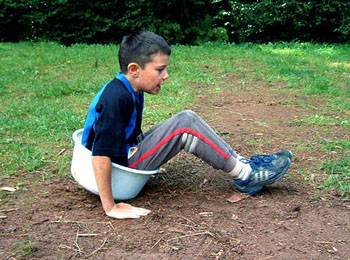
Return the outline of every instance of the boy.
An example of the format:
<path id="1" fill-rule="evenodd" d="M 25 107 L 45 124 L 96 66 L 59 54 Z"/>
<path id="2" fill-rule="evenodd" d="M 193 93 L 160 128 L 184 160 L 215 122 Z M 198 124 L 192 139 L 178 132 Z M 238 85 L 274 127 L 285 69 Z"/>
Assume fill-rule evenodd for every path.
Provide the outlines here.
<path id="1" fill-rule="evenodd" d="M 150 211 L 146 209 L 135 207 L 125 203 L 115 203 L 111 189 L 111 162 L 137 169 L 150 170 L 157 169 L 180 151 L 184 150 L 191 153 L 200 158 L 215 168 L 223 170 L 233 177 L 233 185 L 240 191 L 253 195 L 259 192 L 263 186 L 270 184 L 280 179 L 287 171 L 291 163 L 292 152 L 284 151 L 269 155 L 255 155 L 248 160 L 236 154 L 231 147 L 227 144 L 195 113 L 189 110 L 181 112 L 143 134 L 141 130 L 142 113 L 144 100 L 143 93 L 156 94 L 160 91 L 162 83 L 168 79 L 168 67 L 171 51 L 169 46 L 162 37 L 151 32 L 143 31 L 124 37 L 121 43 L 119 53 L 120 72 L 99 91 L 91 104 L 85 124 L 82 141 L 83 145 L 92 151 L 92 163 L 102 205 L 106 215 L 115 218 L 136 218 L 147 215 Z"/>

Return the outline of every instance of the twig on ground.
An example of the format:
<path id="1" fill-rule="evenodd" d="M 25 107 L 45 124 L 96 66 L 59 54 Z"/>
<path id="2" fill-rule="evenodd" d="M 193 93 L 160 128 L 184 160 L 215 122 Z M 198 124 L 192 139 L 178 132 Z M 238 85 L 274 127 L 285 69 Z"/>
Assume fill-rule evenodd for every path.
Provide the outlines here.
<path id="1" fill-rule="evenodd" d="M 212 233 L 208 231 L 203 231 L 205 232 L 194 233 L 180 236 L 168 239 L 168 240 L 165 241 L 168 242 L 172 240 L 175 240 L 187 237 L 202 235 L 209 235 L 213 237 L 214 237 L 214 233 L 213 235 Z"/>
<path id="2" fill-rule="evenodd" d="M 18 210 L 18 208 L 12 208 L 8 209 L 1 209 L 0 212 L 9 212 Z"/>
<path id="3" fill-rule="evenodd" d="M 200 225 L 185 217 L 180 215 L 177 216 L 180 217 L 192 224 L 196 226 L 200 226 Z"/>
<path id="4" fill-rule="evenodd" d="M 75 249 L 69 246 L 62 244 L 61 244 L 57 247 L 64 249 L 70 249 L 74 251 L 77 251 Z"/>
<path id="5" fill-rule="evenodd" d="M 98 252 L 100 250 L 101 250 L 107 241 L 107 238 L 105 238 L 101 245 L 99 246 L 101 247 L 99 247 L 88 255 L 84 256 L 87 258 Z"/>
<path id="6" fill-rule="evenodd" d="M 204 251 L 212 244 L 213 240 L 211 238 L 209 242 L 204 249 L 201 251 Z"/>
<path id="7" fill-rule="evenodd" d="M 115 229 L 111 222 L 110 221 L 106 222 L 102 222 L 88 221 L 82 221 L 66 220 L 55 220 L 57 221 L 52 221 L 49 223 L 55 224 L 59 223 L 66 224 L 93 224 L 91 223 L 95 224 L 95 223 L 99 224 L 103 224 L 110 225 L 114 231 Z"/>
<path id="8" fill-rule="evenodd" d="M 152 250 L 166 235 L 163 235 L 150 249 Z"/>
<path id="9" fill-rule="evenodd" d="M 322 244 L 334 244 L 334 242 L 328 241 L 314 241 L 315 243 Z"/>
<path id="10" fill-rule="evenodd" d="M 243 226 L 238 225 L 237 227 L 241 233 L 245 233 L 242 227 L 245 227 L 242 225 Z"/>
<path id="11" fill-rule="evenodd" d="M 68 221 L 62 220 L 58 220 L 56 221 L 52 221 L 49 223 L 55 224 L 59 223 L 66 224 L 88 224 L 88 222 L 78 221 Z"/>
<path id="12" fill-rule="evenodd" d="M 87 221 L 82 221 L 66 220 L 57 220 L 55 221 L 51 221 L 50 224 L 81 224 L 85 225 L 92 224 L 101 224 L 108 225 L 113 229 L 111 230 L 115 231 L 115 229 L 113 225 L 110 221 L 108 222 L 103 222 Z"/>
<path id="13" fill-rule="evenodd" d="M 78 243 L 78 238 L 79 230 L 77 230 L 77 232 L 74 243 L 77 249 L 78 249 L 78 253 L 82 253 L 82 251 Z"/>
<path id="14" fill-rule="evenodd" d="M 57 155 L 61 155 L 67 150 L 65 148 L 60 151 L 59 152 Z"/>
<path id="15" fill-rule="evenodd" d="M 173 232 L 184 234 L 188 233 L 186 232 L 188 231 L 179 230 L 175 228 L 169 228 L 168 231 Z"/>
<path id="16" fill-rule="evenodd" d="M 111 221 L 108 222 L 110 226 L 111 226 L 113 231 L 115 231 L 115 227 L 113 225 Z"/>
<path id="17" fill-rule="evenodd" d="M 184 224 L 182 223 L 178 223 L 179 225 L 191 228 L 193 231 L 197 231 L 197 228 L 191 225 Z"/>
<path id="18" fill-rule="evenodd" d="M 101 234 L 96 234 L 90 233 L 92 234 L 86 233 L 81 233 L 76 235 L 79 237 L 89 237 L 98 236 Z"/>
<path id="19" fill-rule="evenodd" d="M 238 112 L 228 110 L 230 111 L 227 112 L 239 115 L 243 117 L 243 114 Z"/>
<path id="20" fill-rule="evenodd" d="M 178 224 L 183 226 L 190 227 L 193 231 L 198 232 L 202 232 L 207 230 L 208 229 L 210 229 L 210 227 L 209 227 L 203 223 L 204 224 L 200 224 L 196 223 L 193 221 L 185 217 L 180 215 L 176 215 L 176 216 L 181 218 L 187 221 L 190 224 L 184 224 L 179 222 Z M 206 231 L 208 232 L 210 231 Z"/>
<path id="21" fill-rule="evenodd" d="M 49 221 L 49 218 L 45 218 L 41 220 L 33 223 L 33 225 L 39 225 L 48 221 Z"/>

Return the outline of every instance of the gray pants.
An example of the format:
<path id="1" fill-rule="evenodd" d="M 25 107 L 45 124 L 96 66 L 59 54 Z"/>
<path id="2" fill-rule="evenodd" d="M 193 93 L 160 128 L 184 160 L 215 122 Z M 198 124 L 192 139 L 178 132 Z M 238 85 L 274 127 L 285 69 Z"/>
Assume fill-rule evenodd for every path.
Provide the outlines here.
<path id="1" fill-rule="evenodd" d="M 144 136 L 142 140 L 139 144 L 135 153 L 129 160 L 129 167 L 138 169 L 149 170 L 157 169 L 173 157 L 182 150 L 189 152 L 200 158 L 216 169 L 220 169 L 226 172 L 231 171 L 235 165 L 237 155 L 229 145 L 221 138 L 214 131 L 207 123 L 194 112 L 190 110 L 185 110 L 172 117 L 149 130 Z"/>

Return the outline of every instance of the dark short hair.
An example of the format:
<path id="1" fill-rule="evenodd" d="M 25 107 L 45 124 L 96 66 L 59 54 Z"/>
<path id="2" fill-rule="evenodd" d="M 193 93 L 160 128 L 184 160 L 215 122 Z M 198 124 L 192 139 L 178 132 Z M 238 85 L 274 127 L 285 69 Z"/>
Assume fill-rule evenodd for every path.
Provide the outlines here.
<path id="1" fill-rule="evenodd" d="M 119 54 L 118 53 L 120 69 L 124 73 L 126 73 L 128 69 L 128 65 L 133 62 L 141 66 L 141 68 L 144 68 L 145 64 L 152 60 L 152 55 L 160 53 L 165 54 L 170 56 L 171 50 L 164 38 L 152 32 L 146 31 L 139 31 L 126 36 L 124 36 L 120 45 Z"/>

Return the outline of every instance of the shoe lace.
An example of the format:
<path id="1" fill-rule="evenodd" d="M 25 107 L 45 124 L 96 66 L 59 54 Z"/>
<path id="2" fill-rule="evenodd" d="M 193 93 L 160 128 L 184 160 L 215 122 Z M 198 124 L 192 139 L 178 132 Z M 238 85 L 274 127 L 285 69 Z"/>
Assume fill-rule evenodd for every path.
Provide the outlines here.
<path id="1" fill-rule="evenodd" d="M 264 166 L 268 166 L 274 160 L 274 156 L 270 155 L 263 155 L 257 154 L 259 155 L 254 155 L 250 158 L 249 159 L 245 158 L 239 160 L 245 163 L 249 163 L 253 169 L 259 167 Z"/>
<path id="2" fill-rule="evenodd" d="M 253 155 L 250 159 L 251 161 L 263 163 L 269 163 L 271 162 L 276 158 L 272 155 Z"/>

